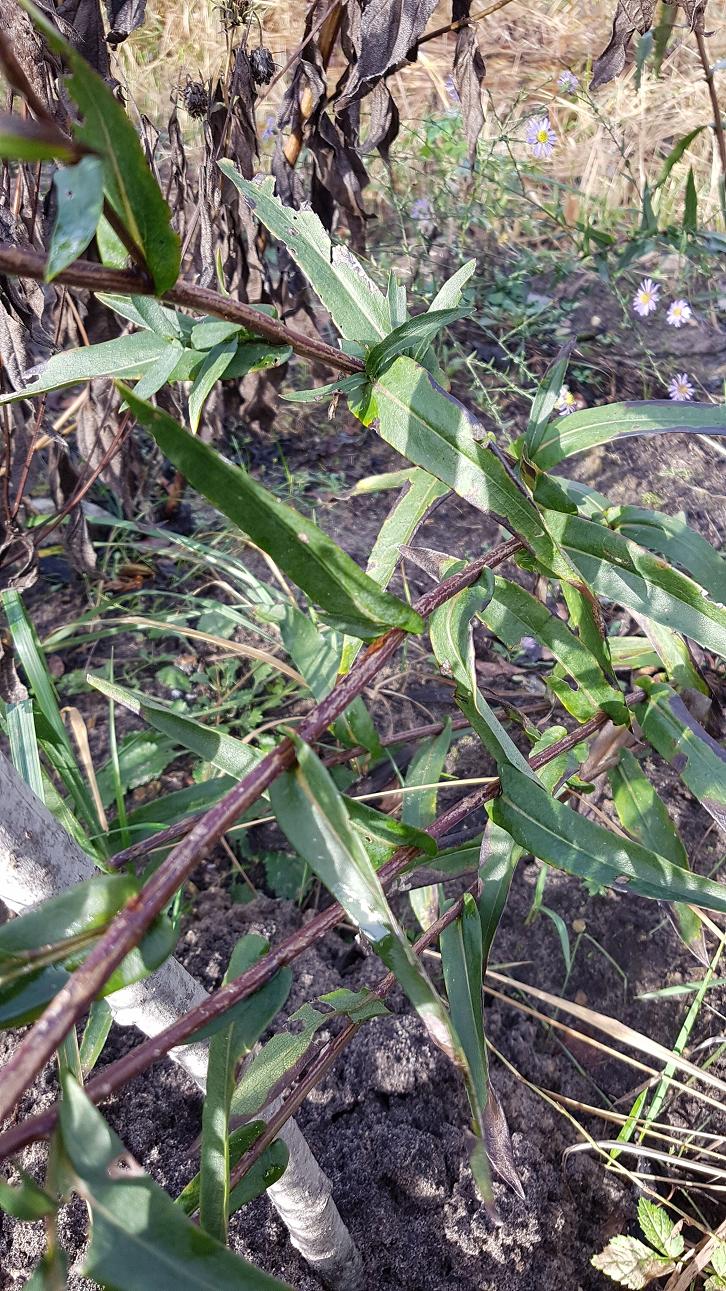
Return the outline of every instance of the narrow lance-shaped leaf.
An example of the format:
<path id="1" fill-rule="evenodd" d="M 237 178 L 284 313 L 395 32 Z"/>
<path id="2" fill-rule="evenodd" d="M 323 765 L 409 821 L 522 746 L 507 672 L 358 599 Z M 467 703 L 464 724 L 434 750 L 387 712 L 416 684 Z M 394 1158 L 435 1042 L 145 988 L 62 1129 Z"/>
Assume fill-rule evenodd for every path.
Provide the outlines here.
<path id="1" fill-rule="evenodd" d="M 625 536 L 681 567 L 718 602 L 726 604 L 726 561 L 707 540 L 689 526 L 683 513 L 674 516 L 635 506 L 624 506 L 609 509 L 607 513 L 608 526 L 616 529 Z"/>
<path id="2" fill-rule="evenodd" d="M 461 915 L 442 932 L 440 940 L 443 973 L 452 1022 L 467 1059 L 466 1087 L 473 1120 L 475 1142 L 470 1154 L 470 1161 L 481 1195 L 488 1199 L 491 1194 L 491 1181 L 486 1145 L 485 1120 L 489 1089 L 489 1077 L 486 1044 L 484 1034 L 482 989 L 484 965 L 482 950 L 482 932 L 478 909 L 474 899 L 466 894 Z"/>
<path id="3" fill-rule="evenodd" d="M 401 357 L 373 385 L 371 398 L 360 414 L 366 425 L 378 418 L 378 429 L 382 438 L 404 456 L 446 484 L 478 510 L 492 513 L 526 541 L 536 540 L 547 545 L 545 531 L 536 509 L 490 450 L 476 439 L 483 429 L 460 403 L 439 386 L 426 370 L 409 358 Z"/>
<path id="4" fill-rule="evenodd" d="M 427 1027 L 432 1038 L 460 1067 L 465 1060 L 452 1029 L 446 1008 L 390 909 L 379 880 L 360 840 L 350 826 L 343 802 L 330 776 L 309 747 L 295 736 L 298 765 L 271 785 L 270 796 L 278 823 L 292 844 L 342 906 L 383 961 L 394 973 Z"/>
<path id="5" fill-rule="evenodd" d="M 253 182 L 244 179 L 229 160 L 218 163 L 223 173 L 243 194 L 254 215 L 286 248 L 287 252 L 305 275 L 344 338 L 373 345 L 390 331 L 388 302 L 347 247 L 333 245 L 321 222 L 311 209 L 296 211 L 285 207 L 274 195 L 274 182 L 271 178 L 263 180 L 259 177 Z"/>
<path id="6" fill-rule="evenodd" d="M 452 737 L 451 724 L 448 720 L 439 735 L 422 742 L 415 754 L 405 779 L 405 788 L 413 788 L 420 785 L 437 785 L 443 772 Z M 425 829 L 435 817 L 438 798 L 438 788 L 404 794 L 402 817 L 404 823 L 421 830 Z M 434 884 L 410 892 L 409 896 L 412 909 L 419 923 L 424 930 L 435 921 L 439 914 L 438 891 Z"/>
<path id="7" fill-rule="evenodd" d="M 263 756 L 253 747 L 215 727 L 208 727 L 192 718 L 175 712 L 159 701 L 147 698 L 105 678 L 89 675 L 86 680 L 98 691 L 140 717 L 150 725 L 222 772 L 240 780 Z"/>
<path id="8" fill-rule="evenodd" d="M 672 764 L 693 794 L 724 830 L 726 830 L 726 750 L 712 738 L 691 714 L 682 699 L 667 685 L 654 683 L 647 678 L 639 679 L 647 698 L 636 706 L 635 713 L 644 736 L 662 757 Z"/>
<path id="9" fill-rule="evenodd" d="M 389 628 L 397 627 L 406 631 L 421 632 L 424 623 L 414 610 L 378 587 L 342 549 L 308 519 L 275 498 L 247 474 L 186 431 L 168 415 L 135 398 L 133 391 L 120 387 L 137 419 L 150 431 L 165 454 L 192 485 L 268 554 L 316 604 L 320 605 L 337 622 L 343 621 L 347 630 L 364 638 L 373 638 Z"/>
<path id="10" fill-rule="evenodd" d="M 230 1215 L 262 1194 L 284 1174 L 289 1157 L 287 1145 L 279 1138 L 269 1145 L 231 1191 L 229 1199 L 229 1211 Z M 233 1131 L 229 1137 L 229 1161 L 230 1169 L 236 1166 L 245 1153 L 250 1149 L 265 1130 L 266 1122 L 257 1119 Z M 193 1216 L 199 1208 L 201 1184 L 200 1173 L 196 1173 L 174 1201 L 186 1215 Z"/>
<path id="11" fill-rule="evenodd" d="M 603 886 L 614 885 L 620 890 L 659 900 L 688 902 L 726 913 L 726 888 L 722 885 L 684 870 L 639 843 L 618 837 L 602 826 L 580 815 L 564 804 L 550 797 L 545 789 L 513 767 L 503 766 L 500 770 L 502 792 L 492 805 L 492 817 L 518 844 L 549 864 Z"/>
<path id="12" fill-rule="evenodd" d="M 37 380 L 26 385 L 23 390 L 10 392 L 0 397 L 0 405 L 22 398 L 27 398 L 71 385 L 83 383 L 99 377 L 140 377 L 168 351 L 168 340 L 149 332 L 138 332 L 93 345 L 64 351 L 52 356 L 42 368 Z"/>
<path id="13" fill-rule="evenodd" d="M 557 418 L 542 430 L 536 449 L 530 451 L 531 458 L 542 469 L 549 469 L 568 457 L 598 445 L 629 436 L 650 436 L 679 433 L 696 434 L 726 434 L 726 409 L 723 405 L 674 403 L 662 400 L 610 404 L 572 413 L 566 417 Z"/>
<path id="14" fill-rule="evenodd" d="M 106 176 L 106 190 L 112 206 L 146 259 L 158 295 L 173 286 L 178 274 L 180 263 L 180 244 L 171 224 L 171 212 L 147 164 L 137 132 L 122 106 L 115 98 L 110 88 L 76 49 L 61 36 L 56 26 L 28 0 L 21 0 L 22 5 L 51 48 L 62 57 L 73 73 L 67 87 L 83 118 L 83 122 L 74 124 L 74 136 L 103 157 Z"/>
<path id="15" fill-rule="evenodd" d="M 53 177 L 57 200 L 57 214 L 49 246 L 45 277 L 48 282 L 81 255 L 93 239 L 103 206 L 103 163 L 98 157 L 86 156 L 72 166 L 58 169 Z"/>
<path id="16" fill-rule="evenodd" d="M 73 162 L 77 155 L 75 148 L 60 131 L 51 124 L 30 119 L 24 119 L 15 113 L 0 113 L 0 159 L 11 161 L 28 162 L 53 160 Z"/>
<path id="17" fill-rule="evenodd" d="M 569 361 L 576 342 L 572 340 L 562 348 L 547 373 L 535 396 L 524 436 L 524 443 L 529 458 L 538 462 L 538 453 L 548 425 L 560 396 Z"/>
<path id="18" fill-rule="evenodd" d="M 142 1172 L 72 1077 L 66 1076 L 63 1081 L 63 1096 L 60 1106 L 60 1133 L 73 1178 L 72 1187 L 87 1203 L 92 1214 L 91 1239 L 81 1274 L 122 1291 L 137 1291 L 141 1287 L 174 1288 L 178 1291 L 239 1291 L 240 1286 L 253 1291 L 271 1291 L 285 1286 L 232 1253 L 190 1221 L 163 1190 Z"/>
<path id="19" fill-rule="evenodd" d="M 449 492 L 448 487 L 427 472 L 414 467 L 409 474 L 401 494 L 397 499 L 380 528 L 366 566 L 366 572 L 382 588 L 387 588 L 394 574 L 401 556 L 401 549 L 410 542 L 420 523 L 434 503 Z M 358 641 L 350 640 L 344 644 L 340 670 L 345 673 L 349 670 L 360 648 Z"/>
<path id="20" fill-rule="evenodd" d="M 510 648 L 517 646 L 524 636 L 531 636 L 548 648 L 575 682 L 577 689 L 573 696 L 578 720 L 585 721 L 599 709 L 606 711 L 617 721 L 622 721 L 625 707 L 622 695 L 610 684 L 592 653 L 558 616 L 549 611 L 545 605 L 519 585 L 495 575 L 492 599 L 478 614 L 488 627 Z M 556 691 L 563 704 L 571 711 L 569 697 L 573 693 L 564 685 Z"/>
<path id="21" fill-rule="evenodd" d="M 426 312 L 406 321 L 370 349 L 366 358 L 366 369 L 370 378 L 375 379 L 383 373 L 397 357 L 420 349 L 425 354 L 432 340 L 440 331 L 451 323 L 465 316 L 466 311 L 458 307 Z"/>
<path id="22" fill-rule="evenodd" d="M 726 657 L 726 609 L 712 601 L 698 584 L 618 533 L 581 517 L 548 510 L 545 514 L 548 529 L 595 594 L 649 617 L 692 638 L 707 649 Z"/>
<path id="23" fill-rule="evenodd" d="M 465 589 L 443 605 L 432 614 L 429 627 L 432 648 L 442 671 L 456 681 L 456 701 L 489 752 L 498 763 L 508 762 L 518 766 L 525 775 L 533 775 L 527 763 L 481 693 L 476 682 L 475 660 L 472 636 L 472 619 L 488 604 L 493 592 L 494 582 L 490 570 L 472 587 Z"/>
<path id="24" fill-rule="evenodd" d="M 321 1001 L 329 1008 L 325 1012 L 306 1002 L 290 1016 L 288 1020 L 299 1028 L 295 1031 L 280 1031 L 265 1043 L 246 1068 L 233 1094 L 231 1109 L 234 1116 L 246 1118 L 263 1109 L 293 1067 L 297 1067 L 310 1048 L 319 1029 L 330 1024 L 335 1017 L 346 1016 L 357 1024 L 388 1013 L 386 1006 L 374 995 L 367 991 L 355 992 L 340 988 L 322 996 Z"/>
<path id="25" fill-rule="evenodd" d="M 269 1025 L 284 1002 L 292 982 L 292 973 L 287 967 L 259 991 L 245 1001 L 249 1007 L 225 1028 L 214 1035 L 210 1043 L 206 1093 L 203 1109 L 199 1206 L 201 1227 L 222 1243 L 226 1245 L 230 1202 L 230 1164 L 229 1119 L 237 1063 L 249 1054 L 264 1029 Z M 241 938 L 233 950 L 223 984 L 239 976 L 256 962 L 270 948 L 264 938 L 252 933 Z"/>
<path id="26" fill-rule="evenodd" d="M 628 749 L 622 749 L 618 763 L 608 773 L 615 807 L 621 823 L 631 836 L 681 868 L 689 869 L 688 857 L 679 833 L 658 793 L 643 772 L 638 761 Z M 684 942 L 700 961 L 708 964 L 703 941 L 702 923 L 697 914 L 686 905 L 678 904 L 673 907 L 674 922 Z"/>

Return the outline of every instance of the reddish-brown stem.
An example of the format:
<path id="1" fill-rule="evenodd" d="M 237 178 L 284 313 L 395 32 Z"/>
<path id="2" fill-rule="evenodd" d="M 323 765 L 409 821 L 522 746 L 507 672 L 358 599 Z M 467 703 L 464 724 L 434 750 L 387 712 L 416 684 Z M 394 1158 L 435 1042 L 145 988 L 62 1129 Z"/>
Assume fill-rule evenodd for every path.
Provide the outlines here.
<path id="1" fill-rule="evenodd" d="M 162 911 L 198 863 L 201 857 L 295 760 L 294 745 L 286 738 L 199 820 L 187 837 L 168 855 L 141 892 L 121 910 L 83 964 L 69 979 L 21 1042 L 4 1069 L 0 1100 L 0 1119 L 6 1116 L 22 1093 L 58 1047 L 69 1028 L 88 1007 L 124 956 L 139 942 L 155 917 Z M 395 653 L 407 634 L 396 628 L 369 645 L 350 671 L 300 725 L 299 734 L 308 744 L 317 742 L 334 719 L 341 715 Z M 432 589 L 417 602 L 416 609 L 425 617 L 475 581 L 485 568 L 493 568 L 523 548 L 519 540 L 513 539 Z"/>
<path id="2" fill-rule="evenodd" d="M 197 812 L 142 840 L 120 851 L 105 861 L 104 863 L 117 870 L 130 863 L 135 863 L 153 851 L 165 846 L 186 835 L 203 813 Z M 404 743 L 409 743 L 440 733 L 444 727 L 443 721 L 428 724 L 382 738 L 380 742 L 383 747 L 389 747 Z M 365 756 L 368 752 L 362 745 L 349 749 L 342 749 L 323 758 L 323 764 L 328 768 L 346 763 L 356 758 Z M 454 718 L 451 723 L 453 730 L 465 729 L 471 725 L 466 718 Z"/>
<path id="3" fill-rule="evenodd" d="M 159 1060 L 172 1048 L 187 1041 L 199 1030 L 260 988 L 283 966 L 290 963 L 336 925 L 343 916 L 341 906 L 335 903 L 304 925 L 238 978 L 218 990 L 165 1031 L 143 1043 L 88 1082 L 84 1092 L 97 1104 Z M 58 1113 L 52 1108 L 0 1134 L 0 1160 L 36 1139 L 48 1136 L 55 1124 Z M 440 816 L 427 830 L 436 838 L 443 838 L 467 816 L 495 797 L 499 791 L 498 781 L 478 788 Z M 604 713 L 600 713 L 529 760 L 535 771 L 594 734 L 609 720 Z M 379 875 L 384 888 L 388 888 L 410 865 L 418 853 L 412 847 L 399 850 L 381 869 Z"/>
<path id="4" fill-rule="evenodd" d="M 160 298 L 165 302 L 209 314 L 245 326 L 253 333 L 273 343 L 290 347 L 301 357 L 324 363 L 341 372 L 355 374 L 366 370 L 363 362 L 316 338 L 307 336 L 241 302 L 209 289 L 182 280 Z M 86 260 L 78 260 L 53 280 L 59 283 L 75 288 L 124 294 L 153 295 L 153 287 L 147 277 L 135 270 L 109 268 Z M 46 267 L 45 257 L 33 251 L 0 243 L 0 273 L 43 281 Z"/>

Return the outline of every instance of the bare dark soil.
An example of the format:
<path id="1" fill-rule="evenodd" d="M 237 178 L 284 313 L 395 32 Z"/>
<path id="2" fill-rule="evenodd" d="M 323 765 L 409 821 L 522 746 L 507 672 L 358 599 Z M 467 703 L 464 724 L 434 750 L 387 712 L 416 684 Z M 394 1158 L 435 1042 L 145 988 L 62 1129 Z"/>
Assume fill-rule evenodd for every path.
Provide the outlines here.
<path id="1" fill-rule="evenodd" d="M 391 997 L 392 1016 L 366 1024 L 299 1114 L 299 1122 L 332 1183 L 339 1208 L 364 1253 L 367 1291 L 597 1291 L 609 1284 L 588 1262 L 612 1234 L 632 1230 L 637 1192 L 585 1154 L 563 1161 L 563 1152 L 579 1138 L 569 1119 L 533 1087 L 592 1105 L 627 1111 L 642 1077 L 636 1070 L 488 995 L 485 1030 L 509 1066 L 493 1057 L 493 1078 L 512 1131 L 514 1154 L 526 1193 L 524 1203 L 497 1185 L 501 1224 L 495 1226 L 475 1194 L 465 1152 L 466 1102 L 462 1086 L 400 997 Z M 492 955 L 516 977 L 619 1018 L 669 1046 L 674 1042 L 686 1004 L 637 1000 L 641 992 L 702 977 L 702 969 L 682 947 L 659 905 L 623 895 L 591 896 L 579 881 L 551 872 L 544 899 L 564 920 L 577 951 L 568 981 L 555 926 L 544 914 L 525 927 L 538 870 L 534 862 L 520 865 Z M 681 438 L 664 441 L 629 441 L 578 460 L 573 471 L 613 499 L 679 510 L 718 547 L 726 530 L 723 460 L 710 446 Z M 105 1105 L 104 1112 L 131 1152 L 174 1195 L 196 1169 L 192 1147 L 200 1128 L 201 1096 L 178 1068 L 165 1061 Z M 225 858 L 217 855 L 192 876 L 198 894 L 176 953 L 207 988 L 218 986 L 234 943 L 243 932 L 257 929 L 275 941 L 311 915 L 261 894 L 248 906 L 232 902 Z M 344 420 L 319 433 L 306 415 L 295 419 L 275 447 L 249 443 L 251 465 L 275 474 L 283 451 L 288 467 L 333 471 L 349 485 L 359 477 L 393 468 L 394 454 Z M 319 1284 L 297 1257 L 268 1201 L 261 1199 L 233 1218 L 232 1247 L 301 1291 L 315 1291 Z M 342 934 L 335 934 L 297 960 L 289 1009 L 339 985 L 357 987 L 377 981 L 380 969 Z M 401 729 L 447 710 L 447 688 L 423 681 L 413 653 L 406 671 L 391 670 L 381 702 L 381 729 Z M 679 825 L 694 868 L 708 873 L 720 859 L 724 844 L 710 818 L 667 771 L 651 769 Z M 320 522 L 360 560 L 369 552 L 392 495 L 376 494 L 339 507 L 334 485 L 317 510 Z M 418 541 L 464 557 L 496 537 L 494 528 L 454 498 L 437 510 Z M 0 1288 L 13 1291 L 23 1285 L 41 1251 L 42 1226 L 17 1223 L 0 1216 Z M 73 1261 L 72 1291 L 91 1286 L 80 1277 L 86 1216 L 78 1201 L 65 1210 L 60 1236 Z M 683 1095 L 668 1108 L 673 1121 L 726 1133 L 726 1124 Z M 705 352 L 678 353 L 679 366 L 717 373 L 725 355 L 724 337 L 709 333 Z M 454 749 L 448 769 L 467 775 L 488 774 L 485 758 L 465 738 Z M 45 1106 L 56 1096 L 55 1077 L 49 1068 L 17 1111 L 20 1118 Z M 139 1037 L 114 1029 L 102 1063 L 122 1055 Z M 719 1015 L 703 1009 L 693 1039 L 696 1044 L 719 1032 Z M 582 1111 L 573 1112 L 595 1137 L 610 1137 L 613 1128 Z M 24 1155 L 27 1169 L 40 1171 L 44 1150 L 34 1146 Z M 407 570 L 413 588 L 424 587 L 424 576 L 412 566 Z M 723 991 L 708 995 L 713 1009 L 724 1008 Z M 0 1036 L 0 1062 L 16 1040 Z M 607 790 L 598 790 L 594 803 L 607 812 Z"/>

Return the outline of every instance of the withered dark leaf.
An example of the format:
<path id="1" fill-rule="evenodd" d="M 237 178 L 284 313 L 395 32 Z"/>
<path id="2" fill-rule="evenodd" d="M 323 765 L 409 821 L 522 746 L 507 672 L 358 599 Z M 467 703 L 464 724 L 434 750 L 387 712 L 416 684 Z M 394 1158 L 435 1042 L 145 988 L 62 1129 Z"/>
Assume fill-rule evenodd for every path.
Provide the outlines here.
<path id="1" fill-rule="evenodd" d="M 67 24 L 70 41 L 104 79 L 108 79 L 110 74 L 109 57 L 99 0 L 66 0 L 55 6 L 56 14 Z"/>
<path id="2" fill-rule="evenodd" d="M 453 74 L 454 83 L 460 99 L 462 115 L 468 146 L 469 164 L 473 165 L 475 159 L 477 144 L 484 120 L 481 89 L 486 70 L 484 61 L 480 52 L 475 28 L 467 23 L 458 30 L 456 40 Z M 469 17 L 470 0 L 455 0 L 453 11 L 454 22 Z"/>
<path id="3" fill-rule="evenodd" d="M 70 564 L 79 573 L 93 575 L 96 570 L 96 555 L 89 535 L 87 523 L 81 505 L 71 510 L 62 529 L 64 547 Z M 50 490 L 56 509 L 61 510 L 72 496 L 78 484 L 78 476 L 71 463 L 66 444 L 54 441 L 48 449 Z"/>
<path id="4" fill-rule="evenodd" d="M 390 149 L 399 132 L 400 118 L 398 109 L 385 81 L 382 78 L 374 88 L 368 99 L 369 114 L 368 129 L 365 137 L 358 145 L 359 155 L 366 156 L 376 149 L 388 164 Z"/>
<path id="5" fill-rule="evenodd" d="M 635 32 L 643 35 L 652 28 L 656 7 L 656 0 L 618 0 L 610 43 L 594 63 L 590 89 L 595 90 L 617 77 L 625 67 L 628 48 Z M 693 29 L 703 29 L 707 0 L 672 0 L 684 10 L 688 24 Z"/>
<path id="6" fill-rule="evenodd" d="M 349 0 L 346 10 L 346 42 L 355 59 L 345 83 L 343 91 L 337 101 L 336 110 L 341 111 L 348 105 L 369 93 L 380 78 L 404 62 L 412 54 L 436 7 L 438 0 Z"/>
<path id="7" fill-rule="evenodd" d="M 484 1115 L 485 1136 L 487 1152 L 492 1168 L 499 1178 L 523 1200 L 526 1196 L 514 1161 L 510 1132 L 503 1109 L 490 1081 L 487 1103 Z"/>
<path id="8" fill-rule="evenodd" d="M 107 38 L 109 44 L 114 48 L 125 40 L 129 34 L 143 24 L 145 16 L 146 0 L 105 0 L 108 19 L 110 29 Z"/>

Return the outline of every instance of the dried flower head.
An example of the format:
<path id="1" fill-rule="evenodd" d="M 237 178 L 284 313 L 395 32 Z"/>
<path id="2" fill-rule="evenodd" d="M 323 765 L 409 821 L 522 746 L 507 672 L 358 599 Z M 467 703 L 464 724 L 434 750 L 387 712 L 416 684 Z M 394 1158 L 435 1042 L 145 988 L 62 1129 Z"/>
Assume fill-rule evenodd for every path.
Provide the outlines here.
<path id="1" fill-rule="evenodd" d="M 230 32 L 237 29 L 247 22 L 250 17 L 252 8 L 251 0 L 222 0 L 218 7 L 224 32 Z"/>
<path id="2" fill-rule="evenodd" d="M 196 119 L 205 118 L 209 109 L 209 93 L 208 88 L 202 81 L 194 81 L 188 76 L 186 82 L 179 92 L 178 96 L 189 115 Z"/>
<path id="3" fill-rule="evenodd" d="M 668 393 L 671 400 L 678 402 L 683 402 L 692 400 L 695 395 L 695 390 L 687 373 L 681 373 L 673 377 L 668 386 Z"/>
<path id="4" fill-rule="evenodd" d="M 264 45 L 252 50 L 249 55 L 250 67 L 253 79 L 257 85 L 269 84 L 275 70 L 275 64 L 270 52 Z"/>
<path id="5" fill-rule="evenodd" d="M 647 317 L 656 310 L 659 300 L 661 287 L 648 277 L 642 280 L 633 298 L 633 311 L 641 317 Z"/>

